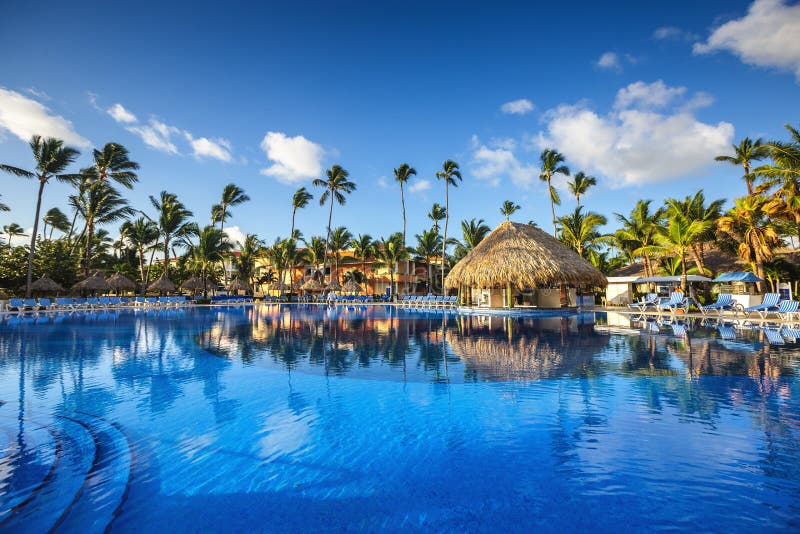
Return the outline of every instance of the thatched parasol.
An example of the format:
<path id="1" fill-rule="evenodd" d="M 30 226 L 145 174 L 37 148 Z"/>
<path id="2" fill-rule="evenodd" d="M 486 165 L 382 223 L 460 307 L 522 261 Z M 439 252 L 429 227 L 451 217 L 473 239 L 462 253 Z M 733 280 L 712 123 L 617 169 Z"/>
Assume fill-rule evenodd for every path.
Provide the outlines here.
<path id="1" fill-rule="evenodd" d="M 134 290 L 136 287 L 136 283 L 119 273 L 116 273 L 107 279 L 106 281 L 111 288 L 117 290 Z"/>
<path id="2" fill-rule="evenodd" d="M 274 291 L 283 291 L 291 289 L 291 286 L 290 286 L 284 282 L 278 282 L 276 281 L 269 285 L 267 289 Z"/>
<path id="3" fill-rule="evenodd" d="M 227 291 L 247 291 L 251 290 L 251 286 L 246 282 L 237 277 L 231 281 L 227 287 Z"/>
<path id="4" fill-rule="evenodd" d="M 540 287 L 551 287 L 563 284 L 605 286 L 608 280 L 602 273 L 574 251 L 543 231 L 531 225 L 509 222 L 503 222 L 462 259 L 457 263 L 446 277 L 445 286 L 449 288 L 463 286 L 484 288 L 505 287 L 509 284 L 520 289 Z"/>
<path id="5" fill-rule="evenodd" d="M 96 271 L 94 274 L 75 284 L 72 288 L 73 290 L 86 291 L 106 291 L 110 289 L 110 287 L 103 275 L 102 272 Z"/>
<path id="6" fill-rule="evenodd" d="M 188 290 L 203 290 L 204 286 L 202 279 L 196 276 L 192 276 L 181 285 L 181 289 Z M 208 282 L 204 285 L 208 287 Z"/>
<path id="7" fill-rule="evenodd" d="M 311 292 L 318 291 L 322 291 L 324 288 L 320 282 L 313 278 L 311 278 L 302 285 L 301 288 L 302 290 Z"/>
<path id="8" fill-rule="evenodd" d="M 337 291 L 337 292 L 342 290 L 342 286 L 341 285 L 336 278 L 327 283 L 325 287 L 325 288 L 331 291 Z"/>
<path id="9" fill-rule="evenodd" d="M 350 293 L 355 294 L 361 293 L 364 289 L 357 283 L 351 279 L 342 287 L 342 291 L 346 293 Z"/>
<path id="10" fill-rule="evenodd" d="M 157 279 L 147 287 L 147 291 L 158 292 L 174 292 L 176 288 L 175 284 L 167 277 L 166 272 Z"/>
<path id="11" fill-rule="evenodd" d="M 65 290 L 62 286 L 50 278 L 46 274 L 39 279 L 35 281 L 31 284 L 31 290 L 35 291 L 46 292 L 57 292 Z"/>

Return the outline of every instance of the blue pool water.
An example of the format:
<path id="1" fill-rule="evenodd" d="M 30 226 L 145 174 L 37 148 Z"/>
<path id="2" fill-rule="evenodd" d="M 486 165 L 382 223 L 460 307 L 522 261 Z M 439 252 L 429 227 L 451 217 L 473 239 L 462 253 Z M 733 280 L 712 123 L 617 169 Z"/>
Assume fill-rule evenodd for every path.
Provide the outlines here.
<path id="1" fill-rule="evenodd" d="M 405 311 L 382 307 L 356 309 L 290 305 L 250 306 L 7 317 L 0 322 L 0 528 L 4 531 L 216 531 L 627 531 L 688 529 L 720 532 L 800 529 L 800 345 L 787 333 L 782 344 L 759 331 L 741 333 L 693 324 L 686 339 L 668 325 L 610 325 L 604 313 L 559 317 L 486 317 Z"/>

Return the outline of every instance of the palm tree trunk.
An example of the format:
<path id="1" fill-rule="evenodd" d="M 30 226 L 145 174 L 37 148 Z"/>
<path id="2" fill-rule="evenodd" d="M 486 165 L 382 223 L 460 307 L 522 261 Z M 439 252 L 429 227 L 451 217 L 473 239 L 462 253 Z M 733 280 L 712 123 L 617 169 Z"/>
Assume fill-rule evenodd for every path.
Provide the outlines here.
<path id="1" fill-rule="evenodd" d="M 294 207 L 292 212 L 291 225 L 291 229 L 289 237 L 290 240 L 293 240 L 295 224 L 296 209 L 298 208 Z"/>
<path id="2" fill-rule="evenodd" d="M 326 237 L 322 269 L 323 283 L 325 278 L 325 268 L 328 254 L 329 246 L 329 241 L 331 229 L 333 204 L 334 198 L 334 194 L 333 190 L 330 190 L 330 197 L 329 219 L 328 221 Z"/>
<path id="3" fill-rule="evenodd" d="M 87 277 L 89 275 L 91 259 L 91 243 L 93 238 L 94 232 L 94 224 L 91 219 L 87 224 L 86 244 L 85 249 L 85 273 Z"/>
<path id="4" fill-rule="evenodd" d="M 169 275 L 169 262 L 170 258 L 169 251 L 169 238 L 165 236 L 164 249 L 164 274 L 168 279 Z M 224 262 L 223 264 L 223 271 L 224 269 Z"/>
<path id="5" fill-rule="evenodd" d="M 748 191 L 748 196 L 752 197 L 754 192 L 753 190 L 752 179 L 749 175 L 750 175 L 750 167 L 748 163 L 743 164 L 745 175 L 745 179 Z"/>
<path id="6" fill-rule="evenodd" d="M 403 184 L 404 183 L 400 182 L 401 197 L 401 201 L 403 220 L 403 247 L 406 248 L 406 230 L 407 226 L 406 221 L 406 214 L 404 200 L 404 191 Z M 406 276 L 408 276 L 409 259 L 406 259 Z M 408 286 L 407 281 L 404 288 L 404 293 L 408 293 Z"/>
<path id="7" fill-rule="evenodd" d="M 445 292 L 445 266 L 446 256 L 447 236 L 447 232 L 449 221 L 449 184 L 447 180 L 445 180 L 446 188 L 446 198 L 445 215 L 446 213 L 445 222 L 443 235 L 442 256 L 441 262 L 442 274 L 442 296 Z"/>
<path id="8" fill-rule="evenodd" d="M 688 285 L 686 263 L 685 250 L 681 250 L 681 254 L 680 255 L 681 259 L 682 281 L 681 279 L 684 295 L 688 295 Z"/>
<path id="9" fill-rule="evenodd" d="M 701 275 L 705 275 L 705 268 L 701 253 L 697 244 L 691 246 L 691 252 L 695 263 Z"/>
<path id="10" fill-rule="evenodd" d="M 144 255 L 144 250 L 142 246 L 138 246 L 137 249 L 139 257 L 139 261 L 140 279 L 144 284 L 144 260 L 143 253 Z"/>
<path id="11" fill-rule="evenodd" d="M 30 298 L 31 294 L 32 274 L 33 262 L 35 251 L 36 239 L 38 228 L 41 205 L 44 187 L 46 182 L 40 178 L 40 184 L 38 192 L 36 209 L 33 230 L 31 235 L 31 239 L 27 265 L 26 282 L 26 298 Z"/>
<path id="12" fill-rule="evenodd" d="M 549 175 L 547 181 L 548 189 L 548 193 L 550 197 L 551 209 L 551 213 L 553 228 L 553 237 L 557 237 L 556 221 L 554 207 L 554 201 L 552 191 L 551 180 Z"/>

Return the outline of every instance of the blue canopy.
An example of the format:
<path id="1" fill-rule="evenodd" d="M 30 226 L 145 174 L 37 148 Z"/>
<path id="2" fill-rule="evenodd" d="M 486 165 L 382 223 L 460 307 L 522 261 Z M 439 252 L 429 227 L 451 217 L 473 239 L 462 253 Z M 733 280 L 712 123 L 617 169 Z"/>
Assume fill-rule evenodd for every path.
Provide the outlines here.
<path id="1" fill-rule="evenodd" d="M 729 283 L 734 282 L 741 282 L 750 283 L 763 282 L 763 280 L 754 274 L 749 272 L 729 272 L 720 274 L 717 278 L 712 281 L 715 283 L 720 283 L 725 282 Z"/>

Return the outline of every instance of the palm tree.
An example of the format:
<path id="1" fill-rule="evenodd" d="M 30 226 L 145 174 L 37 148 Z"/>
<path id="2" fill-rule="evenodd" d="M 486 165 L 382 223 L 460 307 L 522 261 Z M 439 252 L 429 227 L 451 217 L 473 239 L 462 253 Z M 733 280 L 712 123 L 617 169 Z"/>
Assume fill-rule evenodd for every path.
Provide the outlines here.
<path id="1" fill-rule="evenodd" d="M 730 156 L 723 155 L 715 157 L 715 161 L 726 162 L 739 166 L 743 166 L 744 174 L 743 178 L 746 183 L 749 197 L 754 194 L 753 183 L 757 175 L 752 172 L 752 164 L 757 161 L 764 159 L 769 155 L 769 151 L 764 145 L 762 139 L 757 139 L 754 141 L 747 136 L 737 145 L 732 145 L 734 155 Z"/>
<path id="2" fill-rule="evenodd" d="M 676 217 L 674 216 L 669 218 L 666 226 L 661 226 L 657 227 L 657 232 L 655 236 L 656 246 L 650 247 L 651 250 L 659 252 L 664 255 L 671 255 L 680 260 L 682 271 L 682 285 L 684 293 L 688 294 L 688 289 L 686 261 L 686 257 L 687 251 L 696 240 L 698 236 L 705 231 L 705 226 L 701 222 L 688 219 L 684 217 Z"/>
<path id="3" fill-rule="evenodd" d="M 463 239 L 462 243 L 468 252 L 475 248 L 491 231 L 491 228 L 487 225 L 483 219 L 473 219 L 461 221 L 461 226 Z"/>
<path id="4" fill-rule="evenodd" d="M 340 253 L 347 248 L 351 241 L 353 236 L 351 232 L 344 226 L 341 226 L 334 229 L 331 234 L 330 244 L 331 254 L 335 263 L 336 275 L 336 279 L 340 280 L 340 271 L 339 267 L 340 259 Z M 330 278 L 333 279 L 333 274 Z"/>
<path id="5" fill-rule="evenodd" d="M 220 203 L 216 204 L 212 207 L 212 224 L 220 223 L 220 230 L 224 230 L 224 224 L 231 215 L 229 208 L 239 205 L 250 200 L 249 196 L 245 194 L 244 190 L 231 182 L 224 187 Z"/>
<path id="6" fill-rule="evenodd" d="M 375 245 L 372 237 L 368 234 L 359 234 L 357 237 L 352 239 L 350 245 L 353 250 L 353 254 L 357 260 L 361 260 L 362 270 L 364 274 L 365 282 L 364 290 L 366 291 L 367 274 L 366 267 L 367 260 L 374 258 L 375 250 Z"/>
<path id="7" fill-rule="evenodd" d="M 8 245 L 11 249 L 11 243 L 12 237 L 17 236 L 25 236 L 24 230 L 21 226 L 16 223 L 10 223 L 10 224 L 3 226 L 3 233 L 8 236 Z"/>
<path id="8" fill-rule="evenodd" d="M 187 209 L 183 203 L 179 201 L 176 195 L 162 190 L 158 198 L 151 196 L 149 198 L 152 205 L 158 214 L 157 223 L 162 240 L 164 255 L 164 272 L 167 277 L 169 276 L 170 250 L 169 246 L 172 239 L 178 237 L 185 235 L 191 231 L 195 226 L 188 219 L 194 215 L 191 211 Z"/>
<path id="9" fill-rule="evenodd" d="M 58 208 L 55 207 L 48 210 L 42 218 L 43 226 L 42 234 L 47 240 L 52 239 L 52 234 L 54 230 L 58 230 L 61 232 L 66 234 L 70 227 L 70 222 L 67 216 Z M 48 225 L 50 228 L 50 232 L 48 236 L 47 229 Z"/>
<path id="10" fill-rule="evenodd" d="M 147 281 L 145 277 L 144 262 L 144 254 L 146 249 L 156 245 L 159 235 L 159 230 L 154 222 L 147 220 L 143 217 L 139 217 L 133 221 L 125 221 L 120 228 L 120 235 L 128 244 L 136 249 L 138 258 L 140 280 L 143 287 L 146 287 Z"/>
<path id="11" fill-rule="evenodd" d="M 312 182 L 313 186 L 325 188 L 325 190 L 320 197 L 319 203 L 322 207 L 330 197 L 329 215 L 325 245 L 325 251 L 323 259 L 323 273 L 325 265 L 324 262 L 327 258 L 329 241 L 331 232 L 332 214 L 334 199 L 340 205 L 346 204 L 346 194 L 349 194 L 356 190 L 356 184 L 349 180 L 349 172 L 337 164 L 326 171 L 327 180 L 317 178 Z"/>
<path id="12" fill-rule="evenodd" d="M 651 200 L 639 200 L 628 218 L 616 212 L 615 216 L 622 226 L 616 233 L 616 237 L 624 250 L 628 251 L 631 257 L 641 257 L 644 264 L 646 276 L 654 276 L 654 271 L 652 265 L 651 248 L 655 243 L 655 236 L 660 223 L 663 218 L 663 209 L 658 209 L 653 212 L 650 211 Z"/>
<path id="13" fill-rule="evenodd" d="M 246 234 L 243 243 L 238 243 L 240 250 L 239 257 L 235 260 L 235 264 L 239 279 L 251 284 L 256 270 L 256 262 L 259 256 L 263 254 L 264 243 L 254 234 Z"/>
<path id="14" fill-rule="evenodd" d="M 578 205 L 572 214 L 563 216 L 558 219 L 558 223 L 560 228 L 560 240 L 569 247 L 574 248 L 579 255 L 583 257 L 591 250 L 597 250 L 598 246 L 607 242 L 609 238 L 600 233 L 599 228 L 607 223 L 607 219 L 602 215 L 592 212 L 582 213 L 582 208 Z"/>
<path id="15" fill-rule="evenodd" d="M 417 234 L 416 237 L 417 244 L 412 251 L 414 254 L 425 262 L 427 269 L 427 275 L 426 284 L 428 293 L 432 292 L 432 285 L 431 260 L 441 251 L 442 245 L 442 238 L 435 230 L 430 229 L 422 231 L 422 234 Z"/>
<path id="16" fill-rule="evenodd" d="M 427 214 L 428 218 L 432 220 L 433 224 L 432 225 L 433 230 L 438 234 L 439 232 L 439 222 L 445 219 L 447 213 L 444 207 L 437 203 L 434 203 L 429 213 Z"/>
<path id="17" fill-rule="evenodd" d="M 291 229 L 289 239 L 295 239 L 295 218 L 297 210 L 300 209 L 305 208 L 313 198 L 313 195 L 304 187 L 300 187 L 294 194 L 292 198 L 292 218 Z"/>
<path id="18" fill-rule="evenodd" d="M 276 281 L 280 284 L 285 283 L 284 278 L 284 273 L 292 268 L 301 258 L 294 239 L 284 239 L 276 238 L 275 242 L 266 251 L 266 256 L 277 271 Z"/>
<path id="19" fill-rule="evenodd" d="M 402 242 L 402 234 L 398 232 L 392 235 L 388 238 L 383 238 L 376 247 L 376 257 L 378 260 L 378 265 L 384 266 L 388 268 L 390 272 L 390 284 L 393 300 L 396 294 L 395 290 L 394 277 L 396 267 L 398 263 L 408 257 L 408 251 Z"/>
<path id="20" fill-rule="evenodd" d="M 444 293 L 445 270 L 447 239 L 447 232 L 449 220 L 449 186 L 458 187 L 458 183 L 462 178 L 458 164 L 452 160 L 446 160 L 443 164 L 442 171 L 438 171 L 436 174 L 437 179 L 444 181 L 445 185 L 446 198 L 445 209 L 445 220 L 443 236 L 441 265 L 442 271 L 442 290 Z"/>
<path id="21" fill-rule="evenodd" d="M 505 200 L 502 205 L 500 209 L 501 214 L 505 216 L 507 222 L 509 220 L 511 215 L 512 215 L 522 207 L 509 200 Z"/>
<path id="22" fill-rule="evenodd" d="M 96 228 L 105 224 L 116 222 L 133 214 L 133 210 L 129 207 L 127 202 L 116 189 L 106 182 L 98 182 L 89 189 L 82 202 L 78 205 L 79 213 L 87 223 L 84 253 L 85 272 L 88 277 L 91 266 L 91 250 L 94 240 Z"/>
<path id="23" fill-rule="evenodd" d="M 790 142 L 772 141 L 765 145 L 773 162 L 774 163 L 761 166 L 754 170 L 753 174 L 765 176 L 769 180 L 768 185 L 775 185 L 779 186 L 772 192 L 772 197 L 764 207 L 767 215 L 781 219 L 792 225 L 794 234 L 800 239 L 800 131 L 787 124 L 785 128 L 789 131 L 791 138 Z"/>
<path id="24" fill-rule="evenodd" d="M 737 252 L 742 259 L 751 263 L 755 274 L 761 278 L 765 278 L 764 264 L 772 259 L 774 255 L 774 251 L 781 243 L 779 234 L 774 223 L 767 218 L 765 209 L 768 199 L 758 195 L 737 199 L 733 208 L 717 221 L 718 230 L 733 239 L 738 245 Z"/>
<path id="25" fill-rule="evenodd" d="M 0 170 L 21 177 L 38 179 L 39 184 L 35 214 L 27 265 L 26 284 L 26 297 L 30 298 L 32 278 L 32 273 L 42 198 L 45 185 L 53 178 L 60 181 L 69 181 L 76 176 L 65 173 L 66 169 L 78 157 L 79 152 L 73 148 L 64 146 L 63 141 L 53 138 L 45 139 L 35 134 L 29 142 L 36 164 L 34 171 L 29 171 L 8 165 L 0 164 Z"/>
<path id="26" fill-rule="evenodd" d="M 540 155 L 541 168 L 540 179 L 547 183 L 548 190 L 550 198 L 553 227 L 553 235 L 555 238 L 557 234 L 556 223 L 556 218 L 554 208 L 555 205 L 560 205 L 560 198 L 556 189 L 552 184 L 552 179 L 554 175 L 559 174 L 566 176 L 570 176 L 570 169 L 564 164 L 565 158 L 562 154 L 555 150 L 547 148 Z"/>
<path id="27" fill-rule="evenodd" d="M 113 181 L 128 189 L 132 189 L 134 184 L 139 180 L 135 171 L 139 169 L 138 163 L 130 160 L 128 151 L 123 145 L 111 142 L 106 144 L 102 150 L 93 149 L 93 166 L 81 171 L 86 176 L 92 184 Z"/>
<path id="28" fill-rule="evenodd" d="M 403 219 L 403 243 L 406 244 L 406 215 L 404 199 L 404 185 L 412 176 L 417 174 L 417 170 L 406 163 L 402 163 L 399 167 L 394 169 L 394 174 L 396 182 L 398 182 L 400 186 L 401 198 L 401 203 Z"/>
<path id="29" fill-rule="evenodd" d="M 324 280 L 325 274 L 324 270 L 327 257 L 327 253 L 325 240 L 319 236 L 312 236 L 310 241 L 304 240 L 303 242 L 306 248 L 306 253 L 305 258 L 312 267 L 315 272 L 322 266 L 323 269 L 322 274 L 323 282 Z"/>
<path id="30" fill-rule="evenodd" d="M 698 270 L 701 274 L 707 274 L 704 262 L 705 257 L 704 246 L 715 239 L 716 222 L 721 215 L 725 200 L 720 198 L 706 205 L 703 191 L 700 190 L 692 196 L 687 196 L 684 200 L 670 199 L 665 200 L 667 217 L 683 217 L 690 221 L 696 221 L 702 225 L 702 231 L 696 236 L 695 241 L 690 245 L 690 250 Z"/>
<path id="31" fill-rule="evenodd" d="M 227 235 L 221 230 L 212 225 L 207 225 L 198 233 L 198 243 L 190 247 L 188 251 L 188 255 L 196 267 L 200 270 L 202 283 L 204 288 L 204 297 L 207 296 L 207 277 L 209 269 L 216 263 L 222 261 L 224 255 L 232 250 L 233 246 L 228 240 Z"/>
<path id="32" fill-rule="evenodd" d="M 584 195 L 590 187 L 595 186 L 597 182 L 596 178 L 592 176 L 587 176 L 583 171 L 579 171 L 574 176 L 572 181 L 567 181 L 567 185 L 570 191 L 576 199 L 577 205 L 579 207 L 581 206 L 580 197 Z"/>
<path id="33" fill-rule="evenodd" d="M 10 207 L 5 204 L 1 202 L 0 203 L 0 212 L 6 212 L 10 211 Z M 2 196 L 1 194 L 0 197 Z"/>

